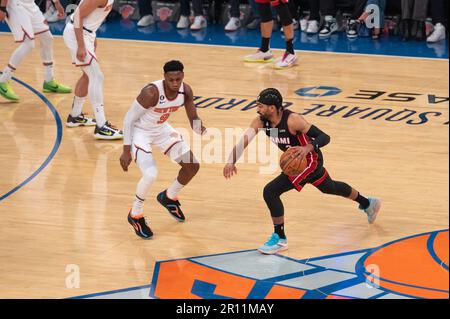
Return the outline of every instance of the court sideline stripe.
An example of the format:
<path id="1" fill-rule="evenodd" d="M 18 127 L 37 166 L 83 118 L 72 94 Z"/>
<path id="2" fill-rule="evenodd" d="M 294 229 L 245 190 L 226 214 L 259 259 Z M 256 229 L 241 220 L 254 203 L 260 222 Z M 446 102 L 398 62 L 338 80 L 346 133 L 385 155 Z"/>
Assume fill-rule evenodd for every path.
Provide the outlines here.
<path id="1" fill-rule="evenodd" d="M 57 133 L 52 151 L 51 152 L 46 159 L 34 173 L 18 185 L 9 191 L 5 194 L 0 196 L 0 202 L 10 196 L 28 183 L 40 173 L 50 162 L 56 154 L 58 150 L 61 143 L 62 137 L 62 124 L 60 116 L 56 109 L 46 97 L 29 85 L 22 81 L 18 79 L 13 77 L 12 79 L 18 83 L 22 85 L 40 98 L 44 102 L 51 112 L 55 120 L 56 125 L 57 129 Z"/>

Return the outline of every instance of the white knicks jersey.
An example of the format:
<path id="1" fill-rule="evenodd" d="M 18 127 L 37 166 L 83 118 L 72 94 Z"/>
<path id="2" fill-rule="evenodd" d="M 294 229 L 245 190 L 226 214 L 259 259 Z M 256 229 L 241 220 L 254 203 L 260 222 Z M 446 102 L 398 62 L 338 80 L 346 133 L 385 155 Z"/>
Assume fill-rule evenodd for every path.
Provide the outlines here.
<path id="1" fill-rule="evenodd" d="M 95 9 L 87 16 L 83 19 L 83 27 L 95 33 L 102 24 L 108 15 L 111 11 L 113 6 L 114 0 L 106 0 L 106 5 L 103 7 L 99 7 Z M 72 22 L 74 19 L 74 15 L 78 12 L 79 8 L 77 8 L 73 14 L 72 13 L 71 17 Z M 82 0 L 79 5 L 81 5 L 84 1 L 88 1 L 86 0 Z M 74 26 L 76 26 L 76 22 L 74 20 Z"/>
<path id="2" fill-rule="evenodd" d="M 170 114 L 178 110 L 179 108 L 184 106 L 185 100 L 184 88 L 184 84 L 182 83 L 178 93 L 177 97 L 171 100 L 168 99 L 165 93 L 164 87 L 163 80 L 159 80 L 151 83 L 158 89 L 159 96 L 157 105 L 148 109 L 140 119 L 135 123 L 135 127 L 145 130 L 150 130 L 161 125 L 168 120 Z"/>

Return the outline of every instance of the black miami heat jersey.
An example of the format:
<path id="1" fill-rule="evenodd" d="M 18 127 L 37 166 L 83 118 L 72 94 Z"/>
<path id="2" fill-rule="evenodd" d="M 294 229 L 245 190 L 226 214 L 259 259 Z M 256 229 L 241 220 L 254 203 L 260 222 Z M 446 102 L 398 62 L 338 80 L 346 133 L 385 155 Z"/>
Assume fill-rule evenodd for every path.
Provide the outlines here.
<path id="1" fill-rule="evenodd" d="M 269 121 L 263 121 L 265 133 L 271 140 L 271 141 L 277 145 L 280 150 L 285 151 L 290 147 L 299 146 L 306 146 L 307 144 L 311 144 L 311 138 L 304 133 L 298 131 L 296 135 L 291 134 L 288 128 L 288 118 L 293 112 L 289 110 L 283 110 L 282 119 L 276 127 L 272 128 Z M 318 152 L 313 151 L 306 155 L 308 165 L 315 169 L 319 167 L 323 166 L 323 158 L 322 153 L 319 148 Z"/>

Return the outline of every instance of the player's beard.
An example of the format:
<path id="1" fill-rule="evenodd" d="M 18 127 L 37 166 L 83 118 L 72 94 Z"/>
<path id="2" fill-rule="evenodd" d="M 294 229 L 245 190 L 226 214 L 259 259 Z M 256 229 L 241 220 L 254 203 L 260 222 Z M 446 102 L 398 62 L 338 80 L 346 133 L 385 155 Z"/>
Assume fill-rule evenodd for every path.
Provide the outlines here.
<path id="1" fill-rule="evenodd" d="M 262 113 L 257 112 L 259 116 L 261 121 L 264 122 L 270 121 L 268 119 L 268 118 L 261 114 Z"/>

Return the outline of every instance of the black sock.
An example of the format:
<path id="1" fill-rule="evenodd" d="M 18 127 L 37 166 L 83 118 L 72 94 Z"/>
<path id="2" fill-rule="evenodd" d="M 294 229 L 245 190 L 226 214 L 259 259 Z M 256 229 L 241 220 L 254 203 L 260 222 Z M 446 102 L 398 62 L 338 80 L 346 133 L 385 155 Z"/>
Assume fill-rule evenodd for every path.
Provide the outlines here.
<path id="1" fill-rule="evenodd" d="M 282 224 L 274 224 L 275 233 L 277 233 L 281 239 L 286 239 L 286 237 L 284 231 L 284 223 Z"/>
<path id="2" fill-rule="evenodd" d="M 363 209 L 365 209 L 369 207 L 370 205 L 370 203 L 368 199 L 363 196 L 359 195 L 361 194 L 359 192 L 358 195 L 356 199 L 354 200 L 356 201 L 360 204 Z"/>
<path id="3" fill-rule="evenodd" d="M 265 53 L 265 52 L 269 51 L 270 38 L 266 38 L 262 37 L 261 48 L 260 46 L 260 51 Z"/>
<path id="4" fill-rule="evenodd" d="M 293 39 L 289 39 L 291 40 L 286 40 L 286 51 L 291 54 L 295 54 L 293 44 Z"/>

